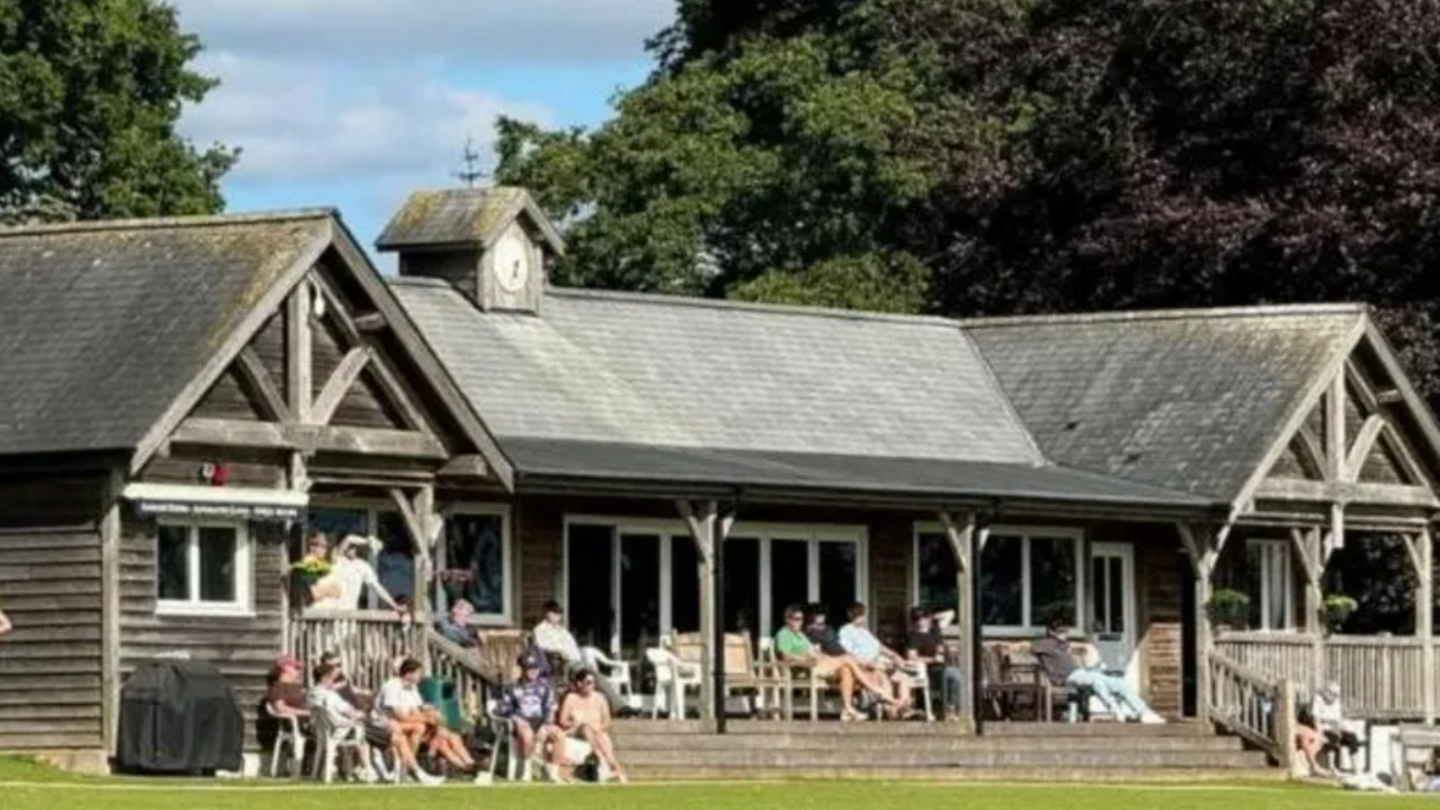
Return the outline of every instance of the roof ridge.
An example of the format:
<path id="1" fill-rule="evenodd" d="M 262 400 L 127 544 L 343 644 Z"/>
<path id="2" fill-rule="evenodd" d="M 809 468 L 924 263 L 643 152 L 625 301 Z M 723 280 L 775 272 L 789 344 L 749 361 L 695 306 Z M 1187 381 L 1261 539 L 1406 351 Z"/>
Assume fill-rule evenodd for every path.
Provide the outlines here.
<path id="1" fill-rule="evenodd" d="M 997 328 L 1017 326 L 1082 323 L 1179 320 L 1203 318 L 1208 319 L 1278 316 L 1298 316 L 1332 314 L 1361 314 L 1369 311 L 1370 306 L 1362 302 L 1322 302 L 1318 303 L 1272 304 L 1245 306 L 1133 310 L 1121 311 L 978 317 L 961 319 L 954 322 L 964 329 Z"/>
<path id="2" fill-rule="evenodd" d="M 710 309 L 747 311 L 780 315 L 799 315 L 847 320 L 899 323 L 955 328 L 959 324 L 956 320 L 940 316 L 893 313 L 801 305 L 763 303 L 662 293 L 603 290 L 584 288 L 550 286 L 546 291 L 546 295 L 564 298 L 619 301 L 662 306 L 679 306 Z"/>
<path id="3" fill-rule="evenodd" d="M 182 228 L 292 221 L 328 218 L 339 218 L 338 209 L 332 206 L 258 211 L 253 212 L 122 219 L 90 220 L 0 227 L 0 238 L 46 234 L 170 228 Z"/>

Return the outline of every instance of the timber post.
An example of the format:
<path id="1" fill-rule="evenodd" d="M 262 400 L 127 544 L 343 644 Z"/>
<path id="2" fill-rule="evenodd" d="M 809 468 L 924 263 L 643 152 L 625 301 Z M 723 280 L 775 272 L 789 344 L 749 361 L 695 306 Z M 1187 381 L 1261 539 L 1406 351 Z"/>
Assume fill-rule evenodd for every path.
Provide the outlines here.
<path id="1" fill-rule="evenodd" d="M 102 647 L 101 675 L 102 685 L 102 731 L 104 746 L 107 757 L 117 754 L 119 714 L 121 648 L 121 610 L 120 547 L 122 539 L 122 510 L 125 475 L 123 469 L 115 468 L 109 472 L 104 493 L 103 516 L 100 526 L 102 573 L 101 585 L 102 603 L 101 635 Z"/>
<path id="2" fill-rule="evenodd" d="M 956 576 L 957 598 L 955 619 L 958 631 L 959 668 L 971 678 L 976 668 L 974 660 L 974 601 L 972 597 L 975 590 L 972 563 L 976 530 L 976 521 L 974 513 L 956 514 L 941 512 L 939 517 L 956 564 Z M 962 720 L 973 725 L 978 705 L 973 690 L 961 686 L 960 707 Z"/>
<path id="3" fill-rule="evenodd" d="M 1209 720 L 1209 655 L 1215 646 L 1208 608 L 1211 594 L 1214 569 L 1230 527 L 1227 523 L 1212 534 L 1209 527 L 1180 523 L 1177 528 L 1191 564 L 1194 578 L 1196 669 L 1196 717 L 1202 722 Z"/>
<path id="4" fill-rule="evenodd" d="M 702 718 L 715 721 L 716 696 L 714 679 L 707 674 L 713 672 L 717 651 L 715 644 L 718 626 L 723 629 L 722 619 L 716 615 L 715 543 L 717 536 L 718 505 L 714 500 L 698 504 L 682 500 L 677 502 L 677 509 L 685 520 L 692 540 L 696 544 L 700 606 L 701 666 L 701 690 Z M 684 706 L 672 707 L 672 716 L 678 711 L 683 718 Z"/>
<path id="5" fill-rule="evenodd" d="M 1432 724 L 1437 714 L 1436 698 L 1436 670 L 1434 654 L 1434 635 L 1433 618 L 1434 596 L 1433 569 L 1433 537 L 1428 527 L 1414 537 L 1418 587 L 1416 598 L 1416 635 L 1420 638 L 1422 655 L 1422 690 L 1425 724 Z"/>

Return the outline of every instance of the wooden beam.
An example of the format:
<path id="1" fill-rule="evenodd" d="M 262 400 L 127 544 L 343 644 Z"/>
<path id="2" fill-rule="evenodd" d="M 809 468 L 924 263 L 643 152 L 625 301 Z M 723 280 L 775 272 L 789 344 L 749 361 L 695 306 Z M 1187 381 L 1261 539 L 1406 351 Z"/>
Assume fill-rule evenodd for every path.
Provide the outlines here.
<path id="1" fill-rule="evenodd" d="M 483 457 L 477 454 L 459 455 L 452 459 L 443 467 L 439 470 L 438 475 L 446 477 L 462 477 L 485 478 L 489 473 L 490 469 Z"/>
<path id="2" fill-rule="evenodd" d="M 1417 535 L 1404 535 L 1402 538 L 1404 547 L 1407 553 L 1407 557 L 1418 579 L 1425 576 L 1425 561 L 1422 557 L 1420 545 Z"/>
<path id="3" fill-rule="evenodd" d="M 384 316 L 378 312 L 366 312 L 355 317 L 354 321 L 356 328 L 363 332 L 374 332 L 382 330 L 387 326 Z"/>
<path id="4" fill-rule="evenodd" d="M 1292 529 L 1291 536 L 1292 546 L 1304 572 L 1307 584 L 1313 586 L 1318 584 L 1323 564 L 1319 564 L 1315 556 L 1311 554 L 1309 546 L 1309 530 Z"/>
<path id="5" fill-rule="evenodd" d="M 1389 405 L 1398 404 L 1404 401 L 1404 396 L 1398 389 L 1391 388 L 1384 389 L 1376 393 L 1376 400 L 1379 405 Z"/>
<path id="6" fill-rule="evenodd" d="M 1403 472 L 1413 480 L 1427 486 L 1431 480 L 1430 476 L 1422 465 L 1417 461 L 1406 440 L 1393 426 L 1387 424 L 1385 428 L 1381 433 L 1380 439 L 1395 458 L 1400 465 Z"/>
<path id="7" fill-rule="evenodd" d="M 1343 507 L 1338 503 L 1331 503 L 1329 509 L 1329 527 L 1323 550 L 1323 558 L 1327 563 L 1334 552 L 1345 547 L 1345 527 Z"/>
<path id="8" fill-rule="evenodd" d="M 1356 503 L 1391 506 L 1430 508 L 1440 507 L 1440 500 L 1427 488 L 1421 486 L 1269 479 L 1262 483 L 1256 498 L 1345 504 Z"/>
<path id="9" fill-rule="evenodd" d="M 1326 481 L 1343 481 L 1346 442 L 1344 405 L 1347 397 L 1344 374 L 1336 374 L 1332 377 L 1330 386 L 1325 398 L 1324 417 L 1326 462 Z"/>
<path id="10" fill-rule="evenodd" d="M 957 603 L 955 607 L 955 618 L 958 632 L 959 666 L 967 679 L 977 671 L 974 659 L 974 635 L 981 630 L 974 623 L 975 568 L 972 564 L 977 531 L 977 519 L 974 513 L 959 515 L 946 511 L 940 511 L 939 518 L 956 562 Z M 974 689 L 961 688 L 961 717 L 973 726 L 975 718 Z"/>
<path id="11" fill-rule="evenodd" d="M 1355 393 L 1356 397 L 1366 416 L 1373 415 L 1379 411 L 1380 402 L 1372 384 L 1368 378 L 1358 366 L 1352 357 L 1346 361 L 1346 378 Z"/>
<path id="12" fill-rule="evenodd" d="M 939 519 L 944 529 L 945 535 L 960 573 L 968 573 L 970 566 L 969 548 L 975 529 L 975 520 L 973 515 L 969 515 L 963 518 L 964 526 L 957 525 L 956 516 L 942 510 L 939 514 Z"/>
<path id="13" fill-rule="evenodd" d="M 1346 457 L 1343 469 L 1342 481 L 1349 482 L 1356 482 L 1367 458 L 1370 454 L 1386 425 L 1385 418 L 1377 414 L 1367 417 Z"/>
<path id="14" fill-rule="evenodd" d="M 328 424 L 346 394 L 354 385 L 373 357 L 373 351 L 367 347 L 352 349 L 344 356 L 313 402 L 307 423 L 319 425 Z"/>
<path id="15" fill-rule="evenodd" d="M 1428 527 L 1415 537 L 1419 592 L 1416 596 L 1416 633 L 1420 638 L 1423 646 L 1422 667 L 1422 687 L 1425 723 L 1432 723 L 1438 710 L 1435 671 L 1433 609 L 1434 601 L 1433 537 Z"/>
<path id="16" fill-rule="evenodd" d="M 715 683 L 712 675 L 717 653 L 714 642 L 716 623 L 724 619 L 715 615 L 714 548 L 714 525 L 720 519 L 718 502 L 713 500 L 694 503 L 688 500 L 681 500 L 675 505 L 686 523 L 697 549 L 700 610 L 702 693 L 702 716 L 707 720 L 715 720 Z"/>
<path id="17" fill-rule="evenodd" d="M 102 567 L 101 591 L 102 597 L 101 635 L 102 647 L 102 696 L 103 738 L 107 754 L 113 755 L 117 752 L 121 677 L 121 591 L 122 495 L 126 477 L 120 468 L 110 470 L 105 487 L 100 532 Z"/>
<path id="18" fill-rule="evenodd" d="M 1313 465 L 1314 469 L 1322 478 L 1326 477 L 1328 469 L 1325 451 L 1321 442 L 1312 429 L 1307 425 L 1302 425 L 1296 434 L 1294 443 L 1299 451 L 1306 456 L 1306 460 Z"/>
<path id="19" fill-rule="evenodd" d="M 245 384 L 259 399 L 258 404 L 266 418 L 279 422 L 292 422 L 292 416 L 284 395 L 253 347 L 248 345 L 238 354 L 235 368 Z"/>
<path id="20" fill-rule="evenodd" d="M 451 454 L 433 438 L 418 433 L 383 429 L 305 425 L 282 425 L 274 423 L 192 418 L 179 425 L 172 437 L 175 444 L 285 451 L 297 451 L 310 455 L 321 452 L 384 456 L 445 462 L 450 460 Z"/>
<path id="21" fill-rule="evenodd" d="M 309 423 L 312 398 L 313 348 L 310 320 L 312 307 L 310 294 L 311 288 L 308 281 L 297 284 L 287 301 L 285 322 L 286 330 L 286 373 L 288 405 L 293 418 L 300 423 Z"/>

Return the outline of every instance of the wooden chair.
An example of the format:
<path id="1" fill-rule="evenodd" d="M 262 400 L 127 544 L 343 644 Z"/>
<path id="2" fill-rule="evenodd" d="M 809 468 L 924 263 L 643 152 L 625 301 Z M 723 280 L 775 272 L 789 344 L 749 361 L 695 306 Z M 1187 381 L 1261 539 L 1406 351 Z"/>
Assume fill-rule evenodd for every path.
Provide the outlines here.
<path id="1" fill-rule="evenodd" d="M 984 694 L 995 718 L 1001 720 L 1015 720 L 1016 709 L 1025 704 L 1034 707 L 1037 721 L 1043 716 L 1042 701 L 1047 699 L 1044 687 L 1037 681 L 1032 672 L 1027 672 L 1022 662 L 1017 665 L 1008 646 L 1003 644 L 990 644 L 983 647 L 982 664 L 984 675 Z"/>
<path id="2" fill-rule="evenodd" d="M 747 633 L 727 633 L 724 638 L 725 699 L 739 693 L 749 698 L 751 714 L 779 713 L 779 695 L 784 681 L 774 662 L 758 661 L 754 653 L 750 637 Z M 680 661 L 689 664 L 699 665 L 703 657 L 703 642 L 699 633 L 675 634 L 671 642 L 673 652 Z"/>

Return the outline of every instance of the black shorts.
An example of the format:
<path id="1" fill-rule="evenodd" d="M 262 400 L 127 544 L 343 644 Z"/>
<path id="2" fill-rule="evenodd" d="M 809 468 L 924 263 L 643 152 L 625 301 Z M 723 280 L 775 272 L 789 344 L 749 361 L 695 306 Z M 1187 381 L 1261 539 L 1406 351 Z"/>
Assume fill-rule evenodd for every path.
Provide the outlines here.
<path id="1" fill-rule="evenodd" d="M 538 718 L 518 718 L 517 722 L 528 725 L 532 731 L 538 733 L 545 725 L 544 719 Z"/>

